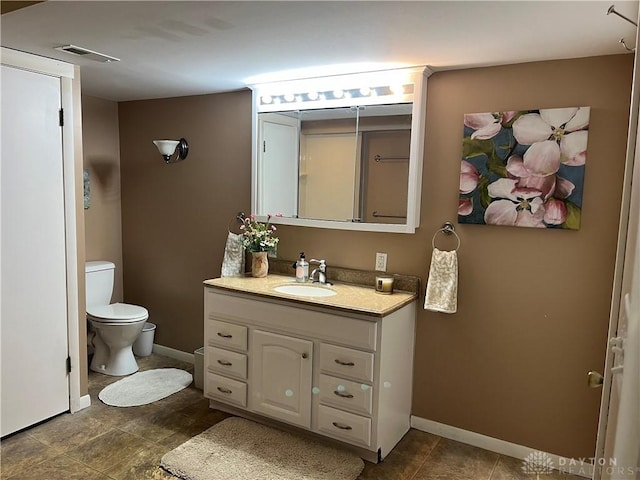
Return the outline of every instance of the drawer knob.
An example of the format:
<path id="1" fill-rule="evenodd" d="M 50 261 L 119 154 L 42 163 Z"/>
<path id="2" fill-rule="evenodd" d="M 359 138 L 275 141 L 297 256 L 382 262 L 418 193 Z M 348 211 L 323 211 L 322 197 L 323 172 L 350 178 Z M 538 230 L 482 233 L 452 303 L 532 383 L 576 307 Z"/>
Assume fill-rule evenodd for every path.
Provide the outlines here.
<path id="1" fill-rule="evenodd" d="M 354 395 L 352 394 L 342 392 L 338 390 L 336 390 L 335 389 L 334 394 L 342 398 L 354 398 Z"/>
<path id="2" fill-rule="evenodd" d="M 231 394 L 232 392 L 232 390 L 221 387 L 217 387 L 217 390 L 221 392 L 222 393 L 227 394 Z"/>
<path id="3" fill-rule="evenodd" d="M 223 338 L 228 339 L 232 338 L 232 335 L 230 334 L 226 334 L 219 332 L 217 332 L 217 334 L 218 336 Z"/>
<path id="4" fill-rule="evenodd" d="M 218 359 L 217 362 L 218 363 L 223 366 L 232 366 L 232 363 L 227 361 Z"/>
<path id="5" fill-rule="evenodd" d="M 337 428 L 343 430 L 352 430 L 352 427 L 348 425 L 336 422 L 332 422 L 332 425 Z"/>
<path id="6" fill-rule="evenodd" d="M 308 357 L 308 355 L 305 351 L 303 354 L 302 352 L 302 357 L 303 359 L 307 359 Z"/>
<path id="7" fill-rule="evenodd" d="M 335 359 L 335 363 L 336 363 L 343 366 L 353 366 L 355 365 L 354 362 L 346 362 L 339 359 Z"/>

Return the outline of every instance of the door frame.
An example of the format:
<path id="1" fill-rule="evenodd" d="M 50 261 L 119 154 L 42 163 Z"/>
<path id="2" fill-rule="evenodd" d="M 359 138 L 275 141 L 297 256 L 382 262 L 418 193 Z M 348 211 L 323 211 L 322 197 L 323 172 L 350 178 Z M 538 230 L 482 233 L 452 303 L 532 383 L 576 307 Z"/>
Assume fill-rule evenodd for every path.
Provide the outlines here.
<path id="1" fill-rule="evenodd" d="M 61 87 L 61 105 L 66 113 L 66 120 L 62 127 L 63 184 L 65 209 L 65 236 L 67 292 L 67 322 L 68 352 L 71 362 L 71 371 L 69 375 L 69 409 L 73 413 L 91 405 L 89 395 L 81 396 L 80 325 L 80 314 L 81 310 L 79 288 L 82 281 L 78 267 L 78 236 L 76 212 L 76 146 L 74 134 L 74 98 L 79 98 L 76 68 L 68 63 L 1 47 L 0 62 L 3 65 L 59 78 Z"/>

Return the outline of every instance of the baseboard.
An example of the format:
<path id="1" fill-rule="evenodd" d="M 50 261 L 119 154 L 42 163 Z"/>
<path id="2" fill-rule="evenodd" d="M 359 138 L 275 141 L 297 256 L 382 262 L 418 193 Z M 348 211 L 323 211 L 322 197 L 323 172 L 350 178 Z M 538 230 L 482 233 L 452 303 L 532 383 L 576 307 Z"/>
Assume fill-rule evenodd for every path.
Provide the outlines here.
<path id="1" fill-rule="evenodd" d="M 194 354 L 192 353 L 185 352 L 175 349 L 154 343 L 152 349 L 153 352 L 167 357 L 186 362 L 194 365 Z"/>
<path id="2" fill-rule="evenodd" d="M 546 458 L 550 459 L 553 468 L 560 471 L 588 478 L 593 478 L 593 465 L 586 459 L 572 459 L 545 452 L 541 452 L 537 449 L 520 445 L 440 423 L 411 415 L 411 427 L 429 433 L 504 455 L 523 460 L 534 452 L 538 452 Z"/>
<path id="3" fill-rule="evenodd" d="M 79 407 L 77 411 L 87 408 L 91 405 L 91 398 L 89 394 L 80 397 L 78 407 Z"/>

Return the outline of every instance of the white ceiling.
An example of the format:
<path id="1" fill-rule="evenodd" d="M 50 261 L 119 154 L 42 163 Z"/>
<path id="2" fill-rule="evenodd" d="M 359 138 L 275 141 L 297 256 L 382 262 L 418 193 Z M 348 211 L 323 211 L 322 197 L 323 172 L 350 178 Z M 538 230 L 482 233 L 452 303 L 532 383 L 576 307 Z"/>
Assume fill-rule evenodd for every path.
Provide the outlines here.
<path id="1" fill-rule="evenodd" d="M 260 78 L 291 78 L 370 70 L 400 66 L 430 65 L 436 70 L 624 53 L 625 49 L 617 42 L 624 37 L 628 45 L 635 45 L 636 28 L 621 18 L 605 14 L 612 1 L 411 1 L 340 1 L 228 2 L 206 1 L 49 1 L 1 15 L 1 46 L 80 64 L 83 90 L 90 95 L 118 101 L 212 93 L 240 89 Z M 116 63 L 100 63 L 56 51 L 53 47 L 72 44 L 122 59 Z M 638 1 L 615 0 L 616 10 L 635 20 L 638 16 Z M 307 69 L 302 73 L 290 73 L 296 69 Z"/>

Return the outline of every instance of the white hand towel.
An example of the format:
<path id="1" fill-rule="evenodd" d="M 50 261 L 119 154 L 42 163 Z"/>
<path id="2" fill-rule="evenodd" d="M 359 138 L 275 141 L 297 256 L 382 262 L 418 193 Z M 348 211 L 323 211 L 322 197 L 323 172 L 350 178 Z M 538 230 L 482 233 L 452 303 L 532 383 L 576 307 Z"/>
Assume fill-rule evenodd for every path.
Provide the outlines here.
<path id="1" fill-rule="evenodd" d="M 456 313 L 457 309 L 457 294 L 458 274 L 457 253 L 455 250 L 451 251 L 441 251 L 434 247 L 433 251 L 427 284 L 424 306 L 424 309 L 438 312 L 449 313 Z"/>
<path id="2" fill-rule="evenodd" d="M 242 243 L 242 235 L 229 232 L 225 248 L 221 272 L 221 276 L 225 277 L 243 275 L 245 268 L 245 258 L 244 249 Z"/>

